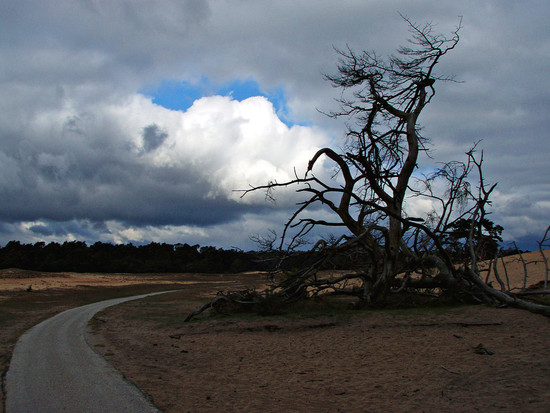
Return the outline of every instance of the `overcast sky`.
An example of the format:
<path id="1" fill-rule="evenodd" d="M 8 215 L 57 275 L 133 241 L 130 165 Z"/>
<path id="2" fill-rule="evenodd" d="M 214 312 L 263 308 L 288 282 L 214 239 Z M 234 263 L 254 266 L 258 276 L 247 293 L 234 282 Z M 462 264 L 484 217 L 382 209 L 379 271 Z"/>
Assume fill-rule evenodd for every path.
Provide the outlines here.
<path id="1" fill-rule="evenodd" d="M 383 56 L 405 42 L 409 32 L 398 11 L 417 23 L 432 22 L 441 33 L 450 33 L 463 15 L 460 44 L 438 67 L 439 73 L 452 74 L 462 83 L 436 83 L 437 94 L 421 118 L 424 134 L 432 140 L 435 161 L 464 160 L 463 153 L 477 140 L 484 151 L 486 180 L 499 183 L 494 198 L 492 220 L 505 227 L 506 240 L 539 239 L 550 222 L 550 79 L 550 8 L 547 1 L 487 0 L 382 0 L 160 0 L 126 1 L 108 0 L 0 1 L 0 246 L 13 239 L 23 242 L 79 240 L 137 244 L 150 241 L 250 248 L 249 235 L 280 228 L 297 199 L 295 194 L 281 194 L 277 204 L 265 203 L 262 193 L 241 199 L 234 190 L 292 177 L 294 168 L 302 172 L 316 148 L 341 145 L 344 127 L 319 113 L 331 109 L 339 92 L 324 81 L 321 74 L 333 72 L 337 58 L 332 46 L 374 50 Z"/>

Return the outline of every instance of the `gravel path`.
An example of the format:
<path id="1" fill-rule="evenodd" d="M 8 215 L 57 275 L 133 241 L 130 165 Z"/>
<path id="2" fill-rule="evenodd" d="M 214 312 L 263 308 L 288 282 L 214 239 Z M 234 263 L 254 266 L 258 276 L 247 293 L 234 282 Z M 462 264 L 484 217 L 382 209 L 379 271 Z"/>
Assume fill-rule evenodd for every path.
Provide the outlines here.
<path id="1" fill-rule="evenodd" d="M 131 300 L 168 292 L 166 291 L 103 301 L 68 310 L 42 322 L 29 330 L 20 338 L 16 345 L 7 375 L 7 392 L 6 409 L 7 413 L 22 413 L 95 412 L 159 412 L 135 386 L 124 379 L 122 375 L 93 350 L 88 344 L 85 337 L 87 323 L 96 313 L 107 307 Z"/>

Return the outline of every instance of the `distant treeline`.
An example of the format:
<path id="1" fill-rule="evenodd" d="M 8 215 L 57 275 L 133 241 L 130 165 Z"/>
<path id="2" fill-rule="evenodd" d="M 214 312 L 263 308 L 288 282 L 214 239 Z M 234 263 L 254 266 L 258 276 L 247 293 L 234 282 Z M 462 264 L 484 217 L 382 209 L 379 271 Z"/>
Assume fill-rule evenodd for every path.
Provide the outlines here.
<path id="1" fill-rule="evenodd" d="M 0 269 L 11 268 L 51 272 L 152 273 L 177 273 L 186 272 L 209 273 L 232 273 L 248 271 L 269 271 L 277 261 L 277 255 L 273 252 L 244 251 L 237 249 L 227 250 L 210 246 L 182 244 L 150 243 L 146 245 L 116 244 L 97 242 L 88 246 L 84 241 L 73 241 L 61 243 L 52 242 L 48 244 L 41 242 L 33 244 L 23 244 L 18 241 L 12 241 L 0 248 Z M 279 268 L 286 270 L 313 263 L 318 257 L 318 252 L 288 256 Z M 352 269 L 362 261 L 359 257 L 338 257 L 329 262 L 327 268 Z M 514 249 L 501 249 L 500 254 L 504 256 L 514 254 L 521 250 Z M 458 254 L 454 257 L 459 261 L 464 257 Z"/>
<path id="2" fill-rule="evenodd" d="M 30 270 L 54 272 L 114 272 L 145 273 L 188 272 L 219 273 L 238 272 L 269 269 L 268 253 L 248 252 L 235 249 L 226 250 L 210 246 L 179 244 L 153 243 L 137 246 L 131 244 L 119 245 L 97 242 L 89 246 L 83 241 L 75 241 L 60 243 L 52 242 L 48 244 L 41 242 L 33 244 L 23 244 L 18 241 L 11 241 L 0 250 L 0 268 L 18 268 Z"/>

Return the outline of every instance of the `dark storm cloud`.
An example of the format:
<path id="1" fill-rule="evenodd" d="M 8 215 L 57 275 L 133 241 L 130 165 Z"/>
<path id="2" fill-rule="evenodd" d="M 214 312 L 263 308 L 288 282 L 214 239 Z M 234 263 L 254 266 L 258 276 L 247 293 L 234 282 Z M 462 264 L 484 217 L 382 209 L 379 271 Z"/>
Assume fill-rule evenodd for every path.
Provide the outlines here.
<path id="1" fill-rule="evenodd" d="M 233 219 L 238 213 L 233 201 L 205 197 L 212 186 L 198 173 L 185 164 L 172 167 L 156 166 L 143 162 L 140 152 L 136 151 L 120 130 L 108 120 L 87 119 L 87 114 L 72 116 L 60 122 L 61 126 L 49 136 L 45 134 L 33 135 L 32 126 L 23 139 L 7 139 L 0 141 L 0 199 L 0 220 L 11 222 L 45 219 L 62 222 L 74 219 L 88 219 L 99 222 L 111 219 L 141 225 L 174 224 L 211 225 Z M 168 135 L 156 125 L 148 125 L 142 129 L 145 150 L 149 151 L 162 145 Z"/>
<path id="2" fill-rule="evenodd" d="M 9 186 L 1 189 L 0 219 L 11 222 L 41 218 L 59 221 L 74 219 L 90 219 L 94 221 L 113 219 L 138 225 L 163 225 L 168 224 L 211 225 L 233 219 L 246 208 L 224 198 L 219 199 L 206 197 L 211 184 L 183 166 L 179 168 L 151 167 L 138 162 L 138 156 L 127 152 L 116 154 L 98 150 L 94 151 L 82 147 L 82 151 L 55 155 L 39 153 L 27 147 L 24 157 L 17 153 L 17 158 L 8 158 L 6 162 L 16 168 Z"/>
<path id="3" fill-rule="evenodd" d="M 460 45 L 437 66 L 440 74 L 454 74 L 460 83 L 437 83 L 437 94 L 421 118 L 424 134 L 432 139 L 435 160 L 459 159 L 476 140 L 485 151 L 486 178 L 500 183 L 494 218 L 513 231 L 542 228 L 550 215 L 549 152 L 550 83 L 546 73 L 550 63 L 550 35 L 547 28 L 550 12 L 546 1 L 519 2 L 510 0 L 452 1 L 288 0 L 261 0 L 230 2 L 215 0 L 108 2 L 62 0 L 53 2 L 19 0 L 0 2 L 0 227 L 4 237 L 29 233 L 45 236 L 85 233 L 66 225 L 88 226 L 113 221 L 125 223 L 121 231 L 152 225 L 191 225 L 199 228 L 228 225 L 256 213 L 258 227 L 265 207 L 240 204 L 223 185 L 234 185 L 227 177 L 238 172 L 247 179 L 255 171 L 276 172 L 278 165 L 262 165 L 276 149 L 265 144 L 276 135 L 257 139 L 266 153 L 254 153 L 255 164 L 230 146 L 239 142 L 240 115 L 237 109 L 223 106 L 230 118 L 210 144 L 208 133 L 194 134 L 188 130 L 205 122 L 199 115 L 180 129 L 177 119 L 152 105 L 136 104 L 137 91 L 166 79 L 196 83 L 203 77 L 221 83 L 253 78 L 262 88 L 284 90 L 289 121 L 320 125 L 334 135 L 334 146 L 339 145 L 344 126 L 319 114 L 316 109 L 330 111 L 337 93 L 320 76 L 334 70 L 336 58 L 332 46 L 374 50 L 383 56 L 405 42 L 408 31 L 397 10 L 419 23 L 435 22 L 437 31 L 449 33 L 463 15 Z M 106 226 L 88 229 L 99 239 L 110 231 Z M 182 149 L 173 149 L 174 140 L 190 142 Z M 216 127 L 216 118 L 208 118 L 209 126 Z M 22 223 L 36 221 L 28 230 Z M 265 126 L 254 131 L 259 137 Z"/>
<path id="4" fill-rule="evenodd" d="M 53 222 L 53 223 L 34 225 L 29 228 L 30 231 L 36 234 L 47 236 L 51 236 L 53 235 L 62 237 L 75 232 L 76 235 L 84 235 L 89 237 L 90 233 L 89 232 L 81 231 L 81 228 L 73 223 L 69 223 L 69 224 Z"/>
<path id="5" fill-rule="evenodd" d="M 168 133 L 160 129 L 157 124 L 153 124 L 143 128 L 142 139 L 143 137 L 143 148 L 145 152 L 149 152 L 154 150 L 161 146 L 168 136 Z"/>

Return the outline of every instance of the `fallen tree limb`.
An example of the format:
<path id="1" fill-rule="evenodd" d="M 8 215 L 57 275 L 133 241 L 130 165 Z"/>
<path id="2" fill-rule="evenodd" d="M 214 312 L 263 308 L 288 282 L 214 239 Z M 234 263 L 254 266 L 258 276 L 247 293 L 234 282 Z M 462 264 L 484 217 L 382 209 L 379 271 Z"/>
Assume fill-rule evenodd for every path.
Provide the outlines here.
<path id="1" fill-rule="evenodd" d="M 522 309 L 528 310 L 528 311 L 550 317 L 550 306 L 533 303 L 508 294 L 495 289 L 484 283 L 472 269 L 468 269 L 467 274 L 469 279 L 483 291 L 498 302 L 504 304 Z"/>
<path id="2" fill-rule="evenodd" d="M 530 290 L 528 291 L 522 291 L 514 293 L 510 293 L 513 295 L 516 296 L 520 296 L 539 295 L 546 295 L 550 294 L 550 290 Z"/>

